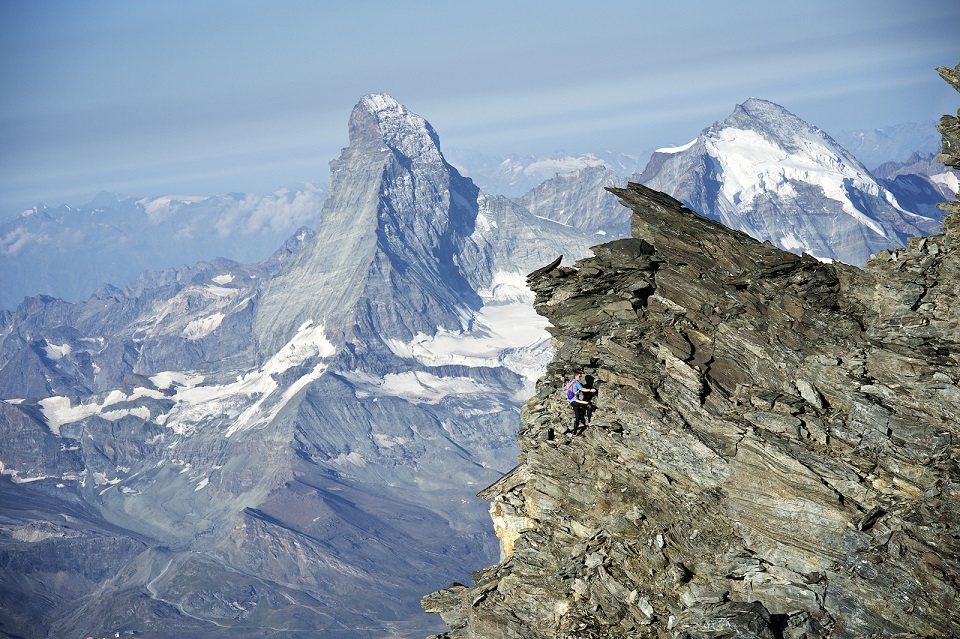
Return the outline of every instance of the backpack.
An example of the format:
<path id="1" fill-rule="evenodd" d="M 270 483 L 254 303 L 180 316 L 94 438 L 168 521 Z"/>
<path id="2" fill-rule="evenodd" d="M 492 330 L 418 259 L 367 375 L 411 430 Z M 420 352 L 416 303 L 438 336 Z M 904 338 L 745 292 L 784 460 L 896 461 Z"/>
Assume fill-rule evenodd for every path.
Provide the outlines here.
<path id="1" fill-rule="evenodd" d="M 566 395 L 568 400 L 572 400 L 576 398 L 576 394 L 573 390 L 573 386 L 576 380 L 571 380 L 566 386 Z"/>

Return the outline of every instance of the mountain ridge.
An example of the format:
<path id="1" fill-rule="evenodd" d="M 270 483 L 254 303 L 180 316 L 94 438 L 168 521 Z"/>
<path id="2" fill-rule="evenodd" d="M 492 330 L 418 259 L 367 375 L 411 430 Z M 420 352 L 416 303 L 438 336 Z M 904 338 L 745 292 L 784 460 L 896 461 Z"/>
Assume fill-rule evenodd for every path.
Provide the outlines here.
<path id="1" fill-rule="evenodd" d="M 789 253 L 700 215 L 669 195 L 632 182 L 613 191 L 632 212 L 632 237 L 598 245 L 572 268 L 553 264 L 530 274 L 537 310 L 550 320 L 557 353 L 521 413 L 520 465 L 478 494 L 491 502 L 490 516 L 501 543 L 500 562 L 474 573 L 472 586 L 456 583 L 423 599 L 423 607 L 449 624 L 443 639 L 498 637 L 640 637 L 807 639 L 818 637 L 922 637 L 958 635 L 960 545 L 954 532 L 960 520 L 957 435 L 960 422 L 960 367 L 954 354 L 960 344 L 960 195 L 939 207 L 947 212 L 942 233 L 910 239 L 906 248 L 881 251 L 862 269 Z M 600 380 L 593 424 L 574 438 L 573 417 L 557 377 L 582 372 Z M 939 127 L 945 141 L 938 161 L 960 167 L 960 117 L 944 116 Z M 960 92 L 960 68 L 937 70 Z"/>

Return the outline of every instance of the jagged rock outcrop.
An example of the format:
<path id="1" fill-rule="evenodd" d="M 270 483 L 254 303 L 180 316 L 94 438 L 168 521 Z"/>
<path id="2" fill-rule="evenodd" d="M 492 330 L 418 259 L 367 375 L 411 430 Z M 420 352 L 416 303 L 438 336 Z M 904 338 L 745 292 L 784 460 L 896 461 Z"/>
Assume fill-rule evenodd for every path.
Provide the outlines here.
<path id="1" fill-rule="evenodd" d="M 458 584 L 424 598 L 425 610 L 443 615 L 451 638 L 534 637 L 760 637 L 796 639 L 822 637 L 951 637 L 960 635 L 960 447 L 960 233 L 956 201 L 943 234 L 911 239 L 906 249 L 882 252 L 862 270 L 787 253 L 699 216 L 665 194 L 632 183 L 614 191 L 633 212 L 633 238 L 602 244 L 573 268 L 541 269 L 530 276 L 538 311 L 550 319 L 558 354 L 522 412 L 520 466 L 484 491 L 502 544 L 502 562 L 474 574 L 474 586 Z M 574 440 L 567 437 L 572 419 L 556 377 L 577 370 L 593 374 L 601 381 L 595 424 Z M 945 141 L 941 159 L 956 167 L 960 120 L 950 117 L 940 122 Z"/>

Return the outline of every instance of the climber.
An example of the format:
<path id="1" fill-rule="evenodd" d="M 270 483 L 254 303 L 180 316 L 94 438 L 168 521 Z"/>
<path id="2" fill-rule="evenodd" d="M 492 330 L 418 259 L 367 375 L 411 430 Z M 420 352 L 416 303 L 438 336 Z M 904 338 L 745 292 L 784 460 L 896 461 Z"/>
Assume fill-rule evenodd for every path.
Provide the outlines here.
<path id="1" fill-rule="evenodd" d="M 581 380 L 581 373 L 574 374 L 574 378 L 565 384 L 565 389 L 566 397 L 570 405 L 574 412 L 574 424 L 572 429 L 569 434 L 571 438 L 578 437 L 586 427 L 587 423 L 586 418 L 586 412 L 590 404 L 589 400 L 585 400 L 582 393 L 583 387 Z"/>
<path id="2" fill-rule="evenodd" d="M 588 403 L 585 409 L 585 416 L 588 427 L 593 425 L 592 416 L 596 408 L 595 401 L 598 394 L 598 390 L 595 385 L 596 379 L 591 375 L 585 375 L 583 379 L 580 395 L 580 399 Z"/>

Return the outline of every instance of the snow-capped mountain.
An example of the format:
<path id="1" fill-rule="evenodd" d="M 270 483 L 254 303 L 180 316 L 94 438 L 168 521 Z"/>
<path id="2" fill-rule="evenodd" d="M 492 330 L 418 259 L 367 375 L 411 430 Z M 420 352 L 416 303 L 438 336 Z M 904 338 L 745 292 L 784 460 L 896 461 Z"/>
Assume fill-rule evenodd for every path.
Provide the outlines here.
<path id="1" fill-rule="evenodd" d="M 285 189 L 266 195 L 187 196 L 179 195 L 140 199 L 103 192 L 87 204 L 76 207 L 64 205 L 54 209 L 39 205 L 0 225 L 0 309 L 12 309 L 28 295 L 46 294 L 70 301 L 84 300 L 104 284 L 131 281 L 143 270 L 159 270 L 222 257 L 243 262 L 261 261 L 302 226 L 316 227 L 325 191 L 307 183 L 293 190 Z"/>
<path id="2" fill-rule="evenodd" d="M 348 342 L 367 330 L 384 340 L 408 342 L 420 335 L 431 337 L 439 331 L 461 332 L 483 304 L 482 293 L 492 290 L 499 281 L 522 282 L 527 272 L 561 254 L 582 255 L 585 251 L 584 234 L 530 214 L 505 198 L 485 195 L 447 163 L 440 150 L 437 135 L 426 121 L 385 95 L 370 95 L 361 100 L 349 119 L 350 145 L 331 166 L 334 179 L 323 212 L 323 226 L 318 238 L 267 288 L 257 314 L 257 336 L 268 352 L 287 339 L 297 323 L 311 319 L 330 325 L 336 342 Z"/>
<path id="3" fill-rule="evenodd" d="M 709 127 L 686 146 L 658 149 L 637 181 L 674 196 L 698 212 L 789 251 L 860 265 L 880 250 L 905 245 L 907 237 L 936 232 L 940 220 L 909 211 L 890 190 L 873 177 L 862 164 L 827 135 L 774 103 L 752 98 L 737 107 L 725 121 Z"/>
<path id="4" fill-rule="evenodd" d="M 642 169 L 652 150 L 637 154 L 610 151 L 573 154 L 560 151 L 546 156 L 524 156 L 516 155 L 494 156 L 458 149 L 451 149 L 446 154 L 449 161 L 462 174 L 471 178 L 484 192 L 504 195 L 510 197 L 518 197 L 557 175 L 570 173 L 592 167 L 605 167 L 617 175 L 626 176 L 636 173 Z"/>
<path id="5" fill-rule="evenodd" d="M 533 311 L 524 275 L 563 254 L 569 261 L 582 257 L 596 240 L 591 234 L 532 214 L 505 197 L 487 196 L 446 162 L 432 126 L 385 94 L 363 97 L 350 116 L 350 144 L 335 163 L 316 238 L 300 234 L 266 262 L 249 266 L 223 260 L 144 275 L 127 289 L 107 289 L 81 304 L 31 296 L 13 312 L 0 313 L 0 469 L 10 478 L 0 481 L 0 553 L 19 569 L 0 580 L 0 628 L 21 635 L 88 636 L 133 632 L 140 636 L 259 637 L 274 631 L 343 637 L 421 636 L 441 628 L 420 610 L 419 597 L 488 561 L 498 552 L 483 505 L 473 495 L 516 462 L 517 412 L 551 353 L 544 320 Z"/>

